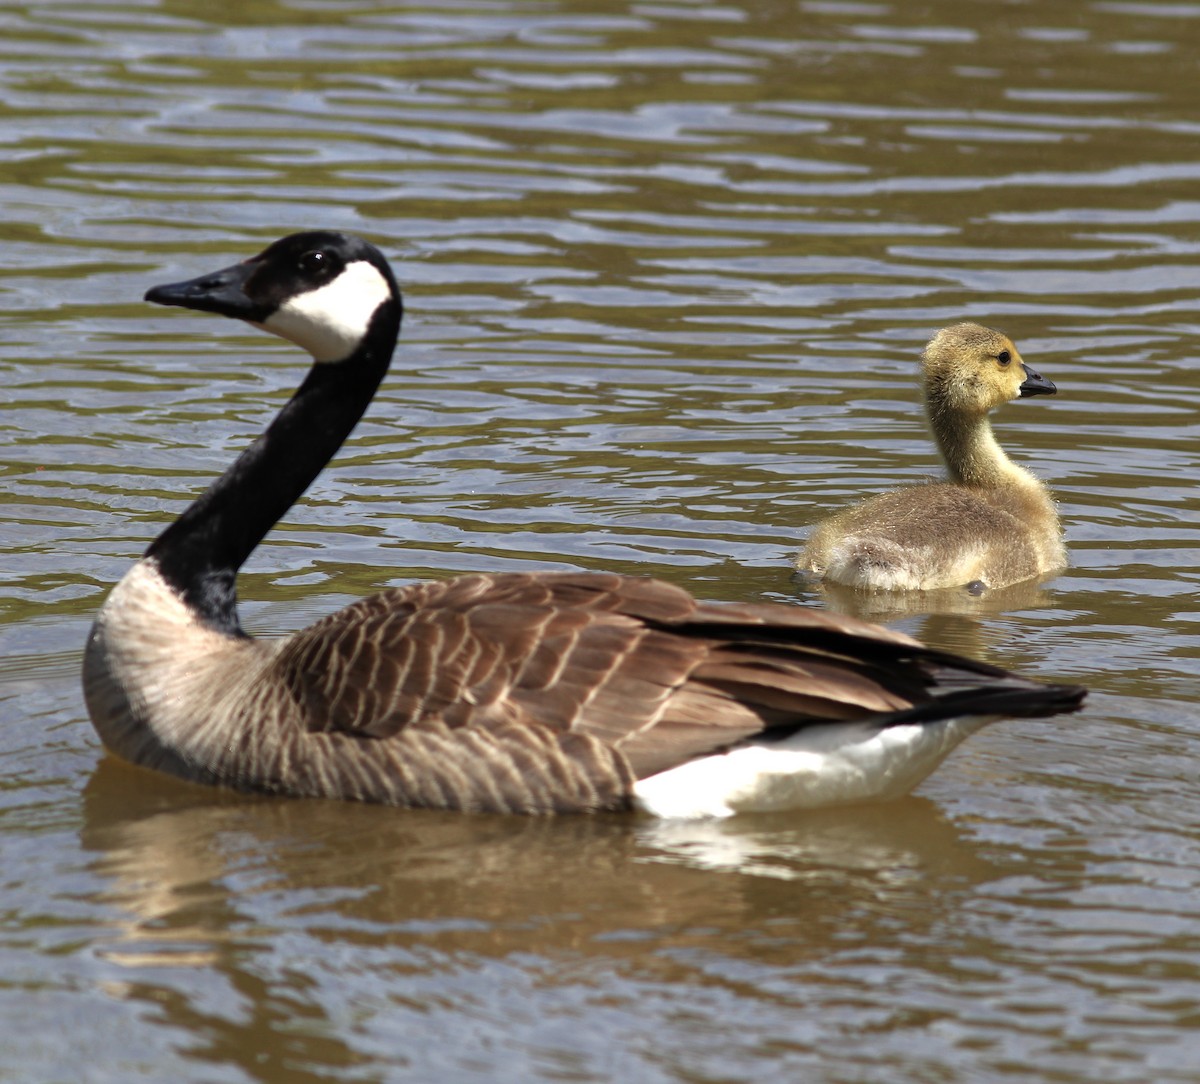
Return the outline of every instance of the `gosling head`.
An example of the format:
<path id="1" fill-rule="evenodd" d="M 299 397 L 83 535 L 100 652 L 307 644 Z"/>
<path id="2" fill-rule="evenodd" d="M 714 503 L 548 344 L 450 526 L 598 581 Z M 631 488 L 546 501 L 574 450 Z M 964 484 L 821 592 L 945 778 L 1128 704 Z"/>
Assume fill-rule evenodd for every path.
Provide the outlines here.
<path id="1" fill-rule="evenodd" d="M 191 280 L 152 288 L 146 295 L 147 301 L 220 314 L 243 320 L 297 344 L 309 352 L 317 363 L 345 362 L 359 354 L 373 336 L 394 342 L 401 311 L 401 297 L 388 263 L 378 249 L 358 237 L 334 231 L 309 231 L 286 236 L 243 262 Z"/>
<path id="2" fill-rule="evenodd" d="M 1055 385 L 1025 363 L 1011 340 L 1000 332 L 973 323 L 963 323 L 941 329 L 928 344 L 923 355 L 923 381 L 926 400 L 931 414 L 945 412 L 959 416 L 981 416 L 1011 399 L 1056 393 Z"/>

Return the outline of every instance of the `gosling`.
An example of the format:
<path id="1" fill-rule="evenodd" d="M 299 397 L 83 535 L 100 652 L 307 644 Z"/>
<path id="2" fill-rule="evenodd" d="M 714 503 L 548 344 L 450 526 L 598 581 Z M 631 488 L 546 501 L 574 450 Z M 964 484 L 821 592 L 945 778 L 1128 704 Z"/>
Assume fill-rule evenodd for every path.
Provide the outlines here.
<path id="1" fill-rule="evenodd" d="M 928 344 L 923 354 L 922 387 L 929 427 L 944 461 L 948 478 L 876 495 L 818 525 L 796 564 L 833 584 L 877 591 L 913 591 L 966 586 L 974 594 L 1024 581 L 1066 566 L 1066 554 L 1055 503 L 1045 484 L 1009 459 L 994 437 L 988 413 L 1011 399 L 1056 394 L 1056 386 L 1024 363 L 1008 336 L 976 324 L 964 323 L 941 329 Z"/>

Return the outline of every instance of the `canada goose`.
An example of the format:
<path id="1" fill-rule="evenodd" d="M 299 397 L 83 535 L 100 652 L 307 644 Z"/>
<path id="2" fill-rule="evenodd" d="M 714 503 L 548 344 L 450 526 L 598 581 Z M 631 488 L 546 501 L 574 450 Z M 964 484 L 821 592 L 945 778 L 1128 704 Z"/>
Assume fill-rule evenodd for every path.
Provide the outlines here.
<path id="1" fill-rule="evenodd" d="M 665 816 L 705 816 L 899 796 L 917 783 L 966 735 L 1000 715 L 1035 717 L 1076 710 L 1086 693 L 1078 686 L 1039 684 L 985 664 L 930 649 L 901 634 L 828 613 L 778 604 L 711 605 L 661 581 L 610 574 L 495 574 L 384 590 L 283 639 L 253 639 L 239 625 L 234 581 L 241 564 L 332 457 L 364 411 L 388 367 L 401 324 L 401 300 L 391 270 L 375 247 L 339 232 L 308 232 L 283 238 L 250 260 L 190 281 L 151 289 L 147 300 L 239 318 L 303 346 L 315 361 L 297 392 L 249 449 L 157 538 L 104 602 L 88 639 L 82 676 L 89 713 L 107 749 L 127 760 L 192 780 L 263 791 L 449 809 L 532 813 L 639 809 Z"/>
<path id="2" fill-rule="evenodd" d="M 946 466 L 948 480 L 906 487 L 874 496 L 818 525 L 796 564 L 826 580 L 856 588 L 880 590 L 927 590 L 968 585 L 974 593 L 1013 584 L 1065 566 L 1066 556 L 1054 501 L 1044 483 L 1009 459 L 994 438 L 988 416 L 991 410 L 1012 399 L 1056 394 L 1056 386 L 1024 363 L 1007 335 L 975 324 L 963 323 L 940 330 L 923 353 L 922 386 L 929 426 Z"/>

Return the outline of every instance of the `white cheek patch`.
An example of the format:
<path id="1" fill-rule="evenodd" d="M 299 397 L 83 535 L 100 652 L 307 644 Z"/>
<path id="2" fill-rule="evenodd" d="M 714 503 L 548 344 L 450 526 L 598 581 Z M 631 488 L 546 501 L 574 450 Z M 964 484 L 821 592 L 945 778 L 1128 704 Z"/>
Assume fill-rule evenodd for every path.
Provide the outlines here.
<path id="1" fill-rule="evenodd" d="M 357 261 L 348 265 L 336 279 L 324 286 L 287 300 L 259 326 L 298 345 L 310 353 L 316 362 L 340 362 L 353 354 L 365 337 L 372 317 L 380 306 L 391 297 L 391 290 L 384 276 L 369 262 Z"/>

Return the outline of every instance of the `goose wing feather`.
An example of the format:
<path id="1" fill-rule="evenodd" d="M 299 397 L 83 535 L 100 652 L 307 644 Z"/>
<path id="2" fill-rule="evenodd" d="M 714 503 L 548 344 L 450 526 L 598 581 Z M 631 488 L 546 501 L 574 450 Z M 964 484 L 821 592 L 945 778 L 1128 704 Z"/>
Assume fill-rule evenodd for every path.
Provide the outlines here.
<path id="1" fill-rule="evenodd" d="M 905 712 L 936 699 L 934 667 L 943 658 L 906 636 L 829 612 L 766 605 L 697 603 L 688 593 L 660 581 L 603 574 L 508 574 L 476 576 L 385 591 L 356 603 L 293 637 L 275 663 L 309 730 L 383 740 L 433 724 L 454 731 L 485 729 L 496 733 L 535 729 L 560 742 L 573 734 L 619 750 L 639 779 L 767 730 Z M 983 663 L 966 664 L 970 680 L 1004 673 Z"/>
<path id="2" fill-rule="evenodd" d="M 559 732 L 579 730 L 615 743 L 631 730 L 652 723 L 671 694 L 703 658 L 705 645 L 658 631 L 655 626 L 682 619 L 694 605 L 687 594 L 669 585 L 614 576 L 509 574 L 466 578 L 381 592 L 328 617 L 293 637 L 277 661 L 282 678 L 303 710 L 308 730 L 349 732 L 383 740 L 434 717 L 454 728 L 512 724 L 537 725 Z"/>

